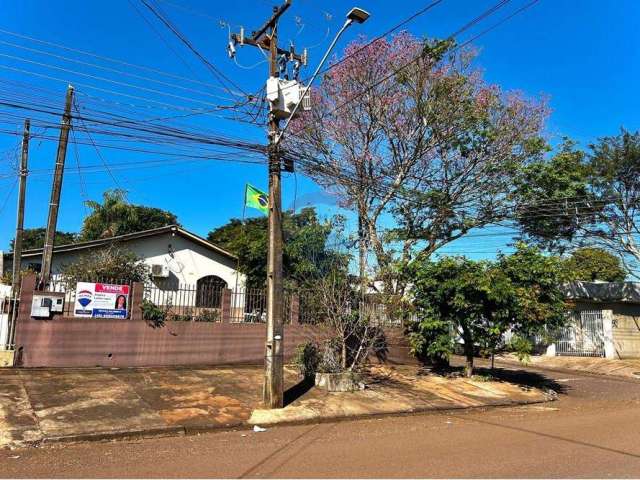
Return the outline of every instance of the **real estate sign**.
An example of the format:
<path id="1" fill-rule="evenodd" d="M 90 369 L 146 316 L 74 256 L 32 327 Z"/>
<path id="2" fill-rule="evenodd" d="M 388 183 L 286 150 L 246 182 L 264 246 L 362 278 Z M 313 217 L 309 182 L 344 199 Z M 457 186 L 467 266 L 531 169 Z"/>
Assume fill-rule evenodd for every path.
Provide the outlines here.
<path id="1" fill-rule="evenodd" d="M 99 283 L 77 282 L 74 310 L 74 316 L 79 317 L 108 318 L 126 318 L 128 309 L 129 297 L 129 285 L 118 285 Z"/>

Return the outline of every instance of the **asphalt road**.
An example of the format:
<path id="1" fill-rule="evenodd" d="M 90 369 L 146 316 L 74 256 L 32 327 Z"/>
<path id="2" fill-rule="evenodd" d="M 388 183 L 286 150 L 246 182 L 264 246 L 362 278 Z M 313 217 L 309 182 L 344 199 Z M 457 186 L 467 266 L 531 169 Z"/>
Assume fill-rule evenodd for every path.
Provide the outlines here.
<path id="1" fill-rule="evenodd" d="M 274 428 L 262 433 L 243 431 L 211 433 L 194 436 L 82 444 L 0 451 L 0 477 L 349 477 L 640 477 L 640 381 L 562 372 L 532 371 L 534 381 L 544 381 L 561 391 L 558 402 L 520 407 L 367 419 L 354 421 Z"/>

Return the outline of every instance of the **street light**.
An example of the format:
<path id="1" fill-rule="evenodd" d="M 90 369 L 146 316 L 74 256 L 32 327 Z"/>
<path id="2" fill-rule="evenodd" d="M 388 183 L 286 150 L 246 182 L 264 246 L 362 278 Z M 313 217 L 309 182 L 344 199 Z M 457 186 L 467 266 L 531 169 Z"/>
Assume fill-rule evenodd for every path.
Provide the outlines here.
<path id="1" fill-rule="evenodd" d="M 296 113 L 300 105 L 307 94 L 313 82 L 339 39 L 346 29 L 355 22 L 361 24 L 365 22 L 369 18 L 370 14 L 364 10 L 356 7 L 354 7 L 348 12 L 346 21 L 336 35 L 317 67 L 310 79 L 308 84 L 305 88 L 303 93 L 288 118 L 285 125 L 277 136 L 273 145 L 277 146 L 280 142 L 291 121 Z"/>
<path id="2" fill-rule="evenodd" d="M 347 19 L 359 23 L 363 23 L 370 17 L 369 13 L 357 7 L 354 7 L 347 15 Z"/>

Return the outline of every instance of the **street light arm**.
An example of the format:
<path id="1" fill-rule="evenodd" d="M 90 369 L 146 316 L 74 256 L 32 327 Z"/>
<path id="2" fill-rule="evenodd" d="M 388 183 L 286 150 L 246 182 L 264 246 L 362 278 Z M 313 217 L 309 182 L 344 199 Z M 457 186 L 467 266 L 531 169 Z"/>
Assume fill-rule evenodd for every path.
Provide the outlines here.
<path id="1" fill-rule="evenodd" d="M 293 110 L 287 119 L 286 123 L 280 132 L 277 136 L 273 145 L 277 147 L 290 124 L 300 105 L 310 89 L 313 82 L 317 76 L 337 42 L 346 29 L 353 23 L 352 19 L 348 18 L 335 37 L 324 55 L 310 79 L 310 80 L 299 100 L 296 104 Z"/>

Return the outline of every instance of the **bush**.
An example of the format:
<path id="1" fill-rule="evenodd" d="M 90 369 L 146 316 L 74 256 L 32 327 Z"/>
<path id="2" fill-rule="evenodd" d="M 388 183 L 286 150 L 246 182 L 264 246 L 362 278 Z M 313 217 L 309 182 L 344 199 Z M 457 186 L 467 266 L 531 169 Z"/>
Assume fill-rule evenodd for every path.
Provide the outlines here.
<path id="1" fill-rule="evenodd" d="M 341 373 L 345 371 L 342 360 L 343 359 L 342 350 L 342 341 L 338 338 L 332 338 L 334 339 L 325 340 L 321 346 L 321 353 L 318 371 L 325 373 Z"/>
<path id="2" fill-rule="evenodd" d="M 94 251 L 89 254 L 83 255 L 76 262 L 62 266 L 61 273 L 66 285 L 73 286 L 78 282 L 87 281 L 114 281 L 126 283 L 140 282 L 145 280 L 148 275 L 148 267 L 131 251 L 113 245 L 105 249 Z"/>
<path id="3" fill-rule="evenodd" d="M 298 346 L 294 355 L 293 361 L 299 372 L 305 379 L 309 379 L 313 378 L 318 370 L 318 367 L 320 363 L 320 359 L 318 347 L 314 342 L 307 342 Z"/>
<path id="4" fill-rule="evenodd" d="M 530 356 L 533 350 L 533 346 L 532 342 L 527 339 L 523 337 L 518 335 L 514 335 L 507 345 L 506 348 L 517 356 L 518 360 L 524 364 L 528 363 L 530 359 Z"/>
<path id="5" fill-rule="evenodd" d="M 220 321 L 220 310 L 202 310 L 194 320 L 197 322 L 209 322 L 214 323 Z"/>
<path id="6" fill-rule="evenodd" d="M 163 309 L 156 305 L 148 299 L 143 299 L 141 306 L 142 314 L 143 319 L 148 322 L 155 327 L 159 327 L 163 326 L 166 320 L 167 314 L 167 310 Z"/>

